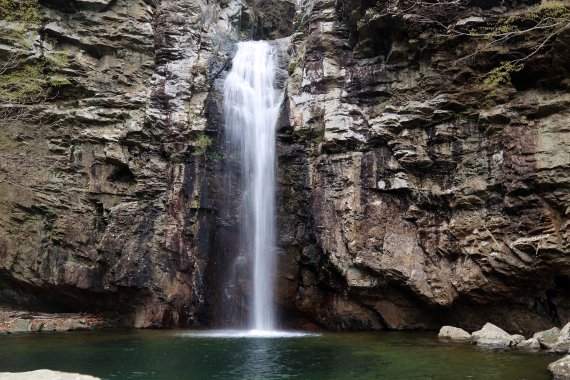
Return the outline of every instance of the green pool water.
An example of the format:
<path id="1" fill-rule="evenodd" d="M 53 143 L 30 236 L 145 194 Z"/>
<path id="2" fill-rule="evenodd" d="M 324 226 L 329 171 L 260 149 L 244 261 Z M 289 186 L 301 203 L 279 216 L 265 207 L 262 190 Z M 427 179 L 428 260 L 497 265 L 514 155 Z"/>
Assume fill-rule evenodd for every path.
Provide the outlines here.
<path id="1" fill-rule="evenodd" d="M 62 333 L 47 333 L 0 336 L 0 371 L 27 371 L 43 368 L 89 374 L 106 379 L 154 379 L 158 380 L 191 379 L 444 379 L 476 379 L 487 380 L 510 379 L 548 380 L 547 365 L 559 357 L 551 354 L 483 350 L 468 344 L 439 343 L 434 333 L 390 332 L 368 333 L 327 333 L 309 336 L 277 338 L 232 337 L 208 337 L 186 330 L 156 331 L 101 331 Z"/>

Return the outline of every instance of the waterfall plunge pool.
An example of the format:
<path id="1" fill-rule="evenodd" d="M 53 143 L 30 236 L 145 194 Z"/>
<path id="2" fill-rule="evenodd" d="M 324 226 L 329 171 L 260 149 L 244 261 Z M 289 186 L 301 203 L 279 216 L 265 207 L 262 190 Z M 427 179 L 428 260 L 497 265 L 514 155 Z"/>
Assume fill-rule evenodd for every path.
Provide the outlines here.
<path id="1" fill-rule="evenodd" d="M 44 368 L 63 371 L 84 373 L 107 379 L 183 380 L 190 379 L 327 379 L 446 380 L 469 379 L 492 380 L 548 380 L 547 365 L 560 357 L 552 354 L 515 351 L 492 351 L 465 344 L 458 344 L 437 341 L 436 332 L 425 333 L 411 332 L 333 333 L 282 335 L 277 338 L 261 337 L 237 331 L 149 330 L 103 330 L 66 333 L 43 333 L 0 336 L 0 372 L 19 372 Z"/>

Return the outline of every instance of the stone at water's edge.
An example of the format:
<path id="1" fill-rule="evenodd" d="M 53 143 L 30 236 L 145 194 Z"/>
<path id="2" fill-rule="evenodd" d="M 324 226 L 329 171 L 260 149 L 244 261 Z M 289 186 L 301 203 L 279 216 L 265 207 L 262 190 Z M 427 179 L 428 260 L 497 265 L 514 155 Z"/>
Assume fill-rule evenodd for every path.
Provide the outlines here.
<path id="1" fill-rule="evenodd" d="M 557 327 L 553 327 L 553 328 L 535 333 L 533 336 L 533 338 L 537 339 L 542 347 L 549 349 L 553 348 L 559 339 L 561 330 Z"/>
<path id="2" fill-rule="evenodd" d="M 518 346 L 520 344 L 526 340 L 526 339 L 523 335 L 517 334 L 512 334 L 511 337 L 514 343 L 514 345 Z"/>
<path id="3" fill-rule="evenodd" d="M 481 330 L 476 331 L 471 334 L 462 329 L 451 326 L 443 326 L 438 333 L 438 338 L 442 339 L 458 341 L 470 341 L 480 346 L 494 348 L 500 348 L 515 347 L 519 349 L 531 351 L 538 351 L 545 348 L 551 352 L 562 353 L 566 353 L 570 352 L 570 323 L 566 324 L 561 330 L 556 327 L 535 333 L 532 338 L 526 339 L 525 336 L 518 334 L 510 334 L 498 327 L 490 323 L 486 323 Z"/>
<path id="4" fill-rule="evenodd" d="M 516 344 L 514 339 L 510 334 L 498 327 L 490 323 L 486 323 L 481 330 L 472 333 L 472 341 L 476 344 L 482 346 L 496 348 L 504 348 L 513 346 Z"/>
<path id="5" fill-rule="evenodd" d="M 535 351 L 540 350 L 541 347 L 539 341 L 535 338 L 531 338 L 526 340 L 525 340 L 517 344 L 517 349 L 518 348 L 531 351 Z"/>
<path id="6" fill-rule="evenodd" d="M 570 380 L 570 355 L 568 355 L 552 363 L 548 367 L 549 371 L 553 377 L 553 380 Z"/>
<path id="7" fill-rule="evenodd" d="M 570 352 L 570 323 L 569 321 L 560 331 L 560 333 L 556 342 L 552 347 L 551 350 L 555 352 L 562 353 L 566 353 Z"/>
<path id="8" fill-rule="evenodd" d="M 19 311 L 14 311 L 10 312 L 4 311 L 0 311 L 0 334 L 20 333 L 29 332 L 58 332 L 78 330 L 86 330 L 98 328 L 104 328 L 113 325 L 104 319 L 97 316 L 85 314 L 72 314 L 68 313 L 64 314 L 34 313 Z"/>
<path id="9" fill-rule="evenodd" d="M 442 339 L 447 339 L 457 341 L 471 341 L 471 334 L 464 330 L 463 329 L 451 326 L 443 326 L 438 333 L 438 337 Z"/>
<path id="10" fill-rule="evenodd" d="M 84 375 L 75 373 L 68 373 L 42 369 L 43 370 L 38 370 L 26 372 L 14 373 L 4 372 L 0 373 L 0 380 L 102 380 L 99 378 L 88 375 Z"/>

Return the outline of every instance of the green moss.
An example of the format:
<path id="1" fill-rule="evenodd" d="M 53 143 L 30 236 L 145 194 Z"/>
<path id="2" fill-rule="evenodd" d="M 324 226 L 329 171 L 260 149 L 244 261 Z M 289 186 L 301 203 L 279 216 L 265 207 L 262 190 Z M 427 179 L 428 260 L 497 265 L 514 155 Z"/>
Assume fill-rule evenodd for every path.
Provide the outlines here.
<path id="1" fill-rule="evenodd" d="M 222 153 L 218 151 L 213 151 L 215 152 L 209 152 L 207 155 L 208 158 L 216 160 L 220 160 L 224 157 Z"/>
<path id="2" fill-rule="evenodd" d="M 191 141 L 191 144 L 194 148 L 194 152 L 192 154 L 195 156 L 200 156 L 205 155 L 207 149 L 211 146 L 212 142 L 211 138 L 207 135 L 203 134 Z"/>
<path id="3" fill-rule="evenodd" d="M 2 132 L 0 132 L 0 149 L 9 150 L 14 150 L 18 149 L 22 147 L 23 143 L 15 140 L 8 135 Z"/>
<path id="4" fill-rule="evenodd" d="M 68 65 L 69 59 L 68 51 L 61 51 L 44 55 L 36 59 L 26 59 L 22 57 L 30 53 L 27 53 L 19 57 L 15 55 L 0 63 L 0 103 L 25 104 L 31 104 L 38 103 L 47 99 L 53 90 L 70 83 L 66 77 L 61 74 L 61 70 Z M 36 34 L 41 22 L 40 8 L 37 0 L 0 0 L 0 19 L 8 21 L 0 31 L 3 40 L 17 48 L 29 50 L 34 48 L 30 35 Z"/>
<path id="5" fill-rule="evenodd" d="M 66 77 L 57 73 L 60 70 L 67 64 L 67 59 L 61 58 L 65 53 L 57 53 L 24 65 L 5 70 L 0 76 L 0 102 L 9 103 L 17 103 L 30 104 L 45 100 L 53 90 L 70 83 Z"/>
<path id="6" fill-rule="evenodd" d="M 292 76 L 294 74 L 296 66 L 296 62 L 292 60 L 292 61 L 289 62 L 288 67 L 288 72 L 289 76 Z"/>
<path id="7" fill-rule="evenodd" d="M 39 10 L 39 5 L 37 0 L 0 0 L 0 19 L 12 22 L 19 22 L 33 24 L 39 23 L 41 20 L 41 16 Z"/>
<path id="8" fill-rule="evenodd" d="M 320 115 L 308 122 L 309 129 L 303 129 L 294 132 L 294 136 L 301 142 L 311 142 L 317 144 L 321 142 L 324 136 L 325 130 L 325 123 L 323 115 Z"/>
<path id="9" fill-rule="evenodd" d="M 36 29 L 40 26 L 41 20 L 41 15 L 39 11 L 39 5 L 37 0 L 0 0 L 0 19 L 9 22 L 0 31 L 0 39 L 11 45 L 29 50 L 33 48 L 32 40 L 29 35 L 30 30 Z"/>

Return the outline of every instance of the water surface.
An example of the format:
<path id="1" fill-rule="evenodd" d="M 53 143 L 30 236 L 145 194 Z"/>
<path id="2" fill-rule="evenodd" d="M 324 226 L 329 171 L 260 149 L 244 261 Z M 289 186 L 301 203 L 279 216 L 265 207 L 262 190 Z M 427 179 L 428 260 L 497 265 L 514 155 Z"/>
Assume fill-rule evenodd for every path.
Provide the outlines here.
<path id="1" fill-rule="evenodd" d="M 417 379 L 548 380 L 547 365 L 559 357 L 551 354 L 483 350 L 468 344 L 439 343 L 434 333 L 391 332 L 371 333 L 325 333 L 317 335 L 299 335 L 279 337 L 261 337 L 242 335 L 204 333 L 184 330 L 168 331 L 131 331 L 99 331 L 64 333 L 47 333 L 0 336 L 0 371 L 28 371 L 42 368 L 91 374 L 108 380 L 133 379 L 172 380 L 197 379 L 367 379 L 410 380 Z"/>

